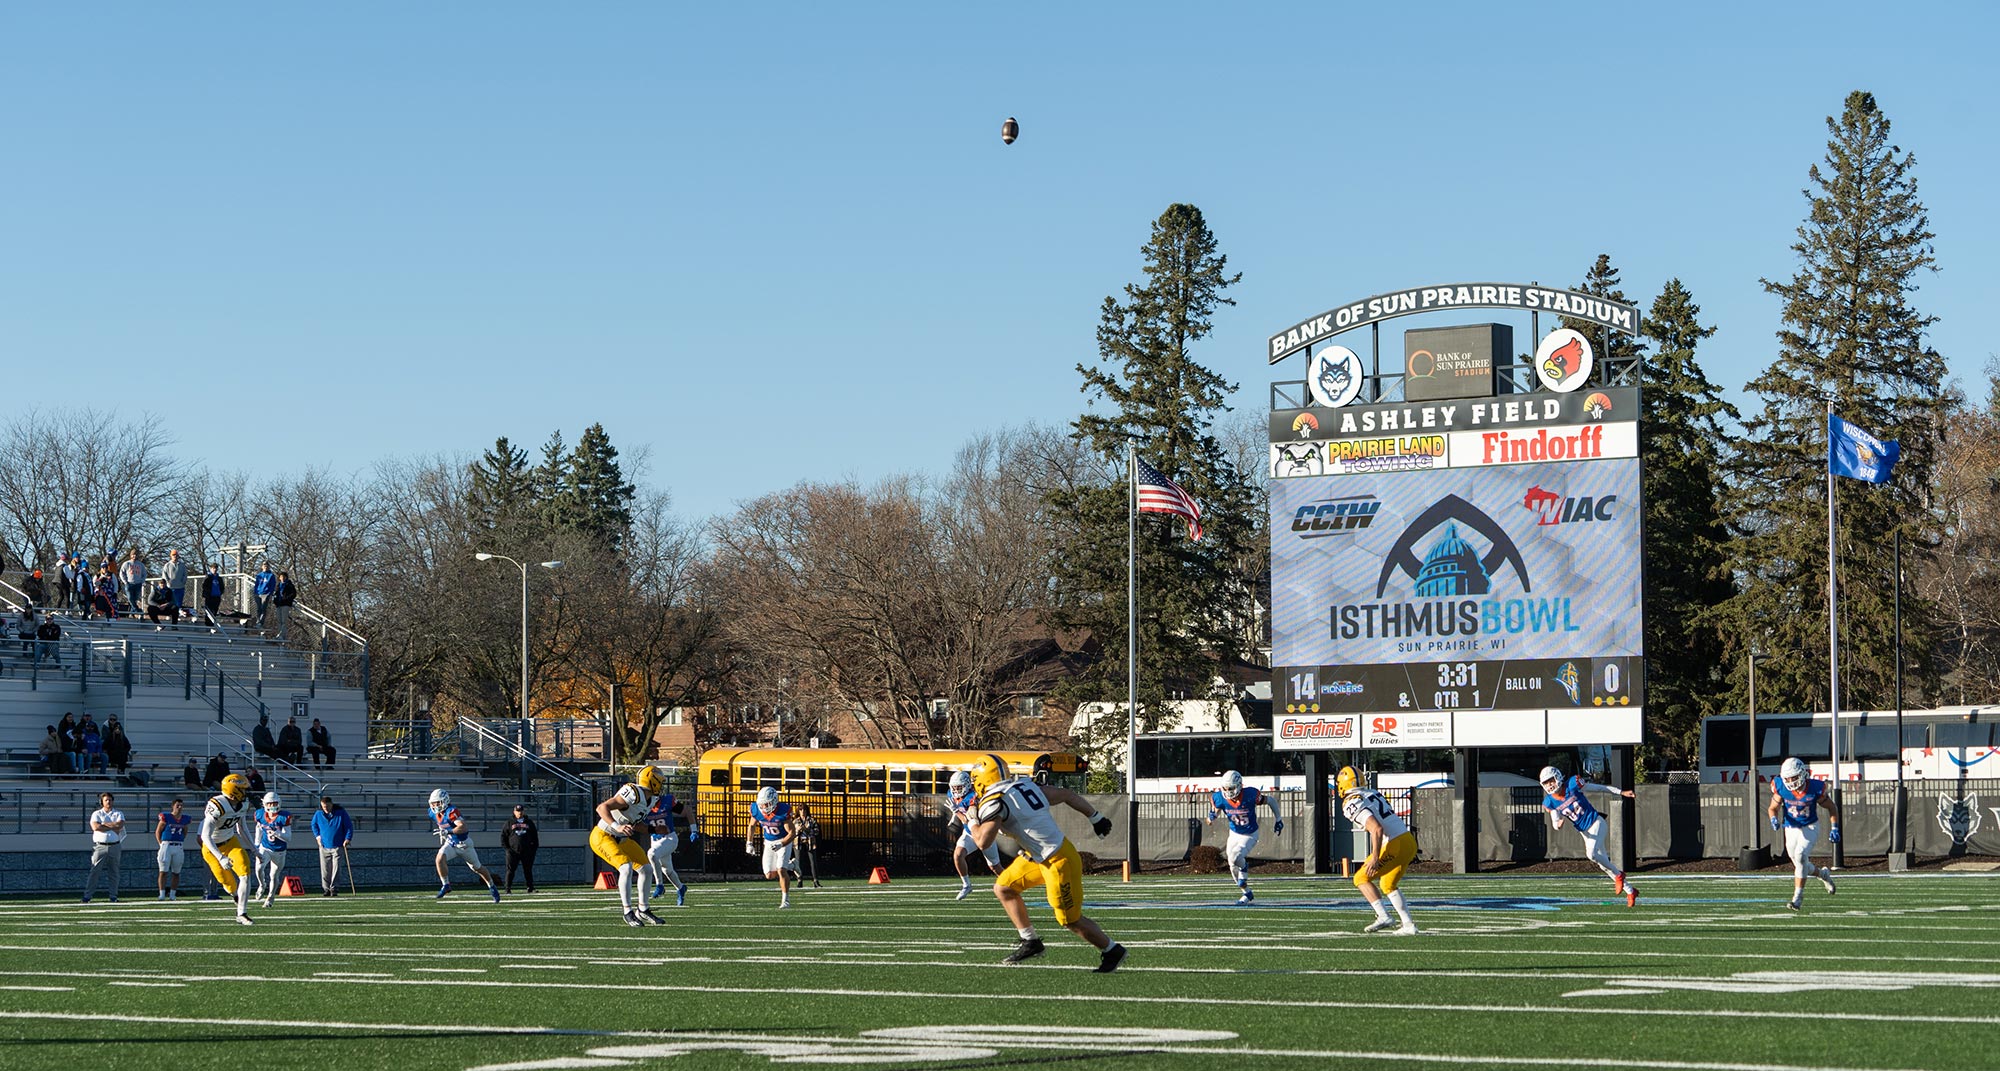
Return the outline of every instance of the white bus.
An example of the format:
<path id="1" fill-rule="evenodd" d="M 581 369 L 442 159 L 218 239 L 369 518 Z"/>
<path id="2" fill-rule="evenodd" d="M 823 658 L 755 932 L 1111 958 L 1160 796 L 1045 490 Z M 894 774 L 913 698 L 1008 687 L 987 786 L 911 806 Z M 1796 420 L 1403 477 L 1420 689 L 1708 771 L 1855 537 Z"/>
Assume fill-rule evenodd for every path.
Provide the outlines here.
<path id="1" fill-rule="evenodd" d="M 1904 779 L 2000 778 L 2000 704 L 1904 711 L 1901 740 L 1897 736 L 1895 711 L 1842 712 L 1839 720 L 1841 733 L 1840 778 L 1844 781 L 1894 781 L 1900 762 Z M 1814 777 L 1832 777 L 1832 720 L 1825 712 L 1758 714 L 1755 719 L 1758 739 L 1757 772 L 1760 783 L 1775 777 L 1784 759 L 1796 756 L 1806 761 Z M 1702 783 L 1741 783 L 1749 777 L 1749 715 L 1727 714 L 1704 719 L 1697 758 Z"/>

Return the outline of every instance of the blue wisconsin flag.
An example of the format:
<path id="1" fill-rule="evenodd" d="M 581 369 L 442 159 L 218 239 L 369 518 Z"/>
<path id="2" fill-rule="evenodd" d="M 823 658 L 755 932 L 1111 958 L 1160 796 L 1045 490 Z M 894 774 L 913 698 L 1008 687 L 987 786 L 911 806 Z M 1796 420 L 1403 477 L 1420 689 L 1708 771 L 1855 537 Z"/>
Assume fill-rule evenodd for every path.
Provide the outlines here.
<path id="1" fill-rule="evenodd" d="M 1828 413 L 1828 469 L 1831 474 L 1877 483 L 1886 482 L 1900 454 L 1899 442 L 1883 442 L 1868 432 Z"/>

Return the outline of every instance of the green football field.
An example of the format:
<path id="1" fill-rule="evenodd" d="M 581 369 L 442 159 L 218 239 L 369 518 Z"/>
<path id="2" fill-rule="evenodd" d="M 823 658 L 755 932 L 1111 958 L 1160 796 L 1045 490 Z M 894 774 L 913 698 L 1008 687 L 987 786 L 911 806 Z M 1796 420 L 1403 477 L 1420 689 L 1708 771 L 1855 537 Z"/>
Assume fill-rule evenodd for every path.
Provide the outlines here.
<path id="1" fill-rule="evenodd" d="M 438 903 L 425 891 L 282 899 L 246 930 L 223 903 L 0 901 L 0 1068 L 292 1067 L 333 1069 L 732 1068 L 794 1065 L 1095 1068 L 1346 1067 L 1363 1058 L 1377 1067 L 1771 1068 L 2000 1068 L 2000 876 L 1847 877 L 1831 899 L 1811 883 L 1802 913 L 1784 911 L 1789 878 L 1720 876 L 1641 878 L 1638 908 L 1611 899 L 1608 881 L 1584 878 L 1412 878 L 1406 887 L 1423 933 L 1410 937 L 1359 934 L 1369 916 L 1345 881 L 1294 877 L 1259 880 L 1256 905 L 1235 907 L 1235 887 L 1220 878 L 1146 877 L 1128 886 L 1101 875 L 1086 881 L 1087 910 L 1132 951 L 1117 974 L 1095 975 L 1096 953 L 1050 922 L 1045 902 L 1031 901 L 1049 954 L 1024 966 L 1000 965 L 1016 938 L 987 890 L 956 903 L 956 882 L 907 880 L 874 887 L 848 880 L 798 892 L 785 912 L 768 884 L 697 885 L 661 927 L 624 927 L 610 892 L 546 891 L 491 904 L 475 884 Z"/>

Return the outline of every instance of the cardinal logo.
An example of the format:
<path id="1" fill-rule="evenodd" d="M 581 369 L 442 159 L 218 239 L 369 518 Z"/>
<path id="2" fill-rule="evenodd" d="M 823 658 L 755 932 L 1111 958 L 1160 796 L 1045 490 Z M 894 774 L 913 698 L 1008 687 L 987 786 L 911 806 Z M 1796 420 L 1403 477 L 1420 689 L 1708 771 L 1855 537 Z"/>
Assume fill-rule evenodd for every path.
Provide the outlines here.
<path id="1" fill-rule="evenodd" d="M 1559 392 L 1567 392 L 1579 388 L 1587 382 L 1593 365 L 1593 352 L 1587 339 L 1576 330 L 1559 328 L 1545 335 L 1537 347 L 1534 364 L 1539 381 L 1547 389 Z"/>

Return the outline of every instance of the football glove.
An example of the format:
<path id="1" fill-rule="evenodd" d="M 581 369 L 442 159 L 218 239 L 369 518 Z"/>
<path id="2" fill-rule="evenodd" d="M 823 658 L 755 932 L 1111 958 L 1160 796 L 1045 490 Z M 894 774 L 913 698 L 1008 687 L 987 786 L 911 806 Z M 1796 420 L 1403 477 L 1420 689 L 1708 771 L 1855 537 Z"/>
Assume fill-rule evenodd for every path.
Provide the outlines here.
<path id="1" fill-rule="evenodd" d="M 698 839 L 700 835 L 698 825 L 690 821 L 689 826 L 688 840 L 691 843 Z"/>
<path id="2" fill-rule="evenodd" d="M 1275 834 L 1283 834 L 1285 824 L 1282 819 L 1278 819 L 1274 823 L 1273 830 Z"/>
<path id="3" fill-rule="evenodd" d="M 1770 828 L 1774 831 L 1778 831 L 1781 826 L 1781 821 L 1779 817 L 1773 816 L 1769 818 Z"/>
<path id="4" fill-rule="evenodd" d="M 1830 843 L 1837 844 L 1841 843 L 1841 831 L 1839 825 L 1833 825 L 1829 831 L 1829 839 Z"/>
<path id="5" fill-rule="evenodd" d="M 1099 814 L 1093 818 L 1091 823 L 1094 831 L 1100 837 L 1109 835 L 1113 828 L 1112 819 Z"/>
<path id="6" fill-rule="evenodd" d="M 224 855 L 219 857 L 218 862 L 221 869 L 225 871 L 233 872 L 235 868 L 231 857 Z"/>

